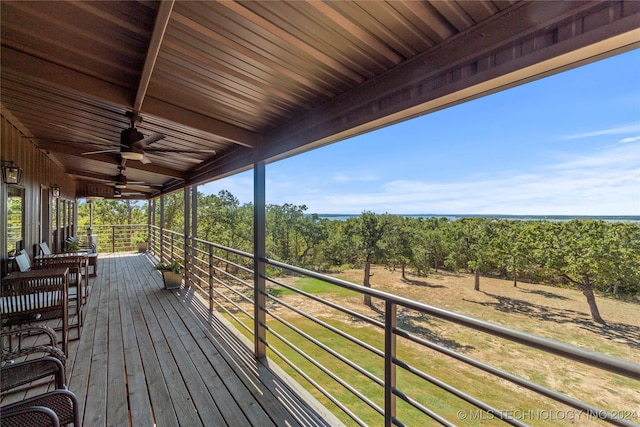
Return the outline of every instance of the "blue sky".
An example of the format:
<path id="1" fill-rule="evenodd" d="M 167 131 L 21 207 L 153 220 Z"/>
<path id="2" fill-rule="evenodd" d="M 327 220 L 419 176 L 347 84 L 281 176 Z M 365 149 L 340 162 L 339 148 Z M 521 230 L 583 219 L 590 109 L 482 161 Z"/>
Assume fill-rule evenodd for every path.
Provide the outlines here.
<path id="1" fill-rule="evenodd" d="M 364 211 L 400 214 L 500 214 L 523 215 L 640 215 L 640 50 L 636 50 L 521 86 L 314 150 L 297 156 L 267 165 L 267 203 L 306 205 L 309 213 L 331 213 L 358 214 Z M 200 186 L 199 191 L 210 194 L 226 188 L 244 203 L 252 201 L 253 175 L 251 171 Z"/>

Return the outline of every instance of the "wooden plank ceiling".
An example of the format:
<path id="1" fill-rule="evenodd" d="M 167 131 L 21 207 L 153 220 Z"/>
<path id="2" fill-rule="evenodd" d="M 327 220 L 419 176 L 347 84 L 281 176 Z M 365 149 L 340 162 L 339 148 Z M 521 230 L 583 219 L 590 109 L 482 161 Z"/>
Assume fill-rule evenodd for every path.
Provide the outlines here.
<path id="1" fill-rule="evenodd" d="M 549 2 L 495 1 L 238 1 L 105 1 L 1 1 L 1 111 L 33 143 L 50 154 L 78 184 L 78 198 L 92 195 L 111 196 L 116 175 L 122 171 L 129 181 L 140 182 L 131 197 L 144 198 L 245 170 L 257 160 L 271 161 L 451 105 L 639 46 L 640 1 Z M 159 133 L 165 137 L 147 146 L 143 161 L 121 159 L 121 131 L 131 126 L 131 113 L 143 120 L 133 122 L 144 137 Z"/>

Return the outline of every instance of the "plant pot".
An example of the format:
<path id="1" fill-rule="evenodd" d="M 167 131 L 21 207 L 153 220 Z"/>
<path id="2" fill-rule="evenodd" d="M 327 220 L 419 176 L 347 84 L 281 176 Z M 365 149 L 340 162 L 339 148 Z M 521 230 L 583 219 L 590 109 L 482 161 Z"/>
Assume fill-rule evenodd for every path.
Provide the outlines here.
<path id="1" fill-rule="evenodd" d="M 182 282 L 182 277 L 183 277 L 182 273 L 177 273 L 170 271 L 162 271 L 163 278 L 165 289 L 176 289 L 180 287 Z"/>
<path id="2" fill-rule="evenodd" d="M 148 242 L 137 242 L 137 246 L 138 252 L 143 253 L 147 251 L 148 249 Z"/>

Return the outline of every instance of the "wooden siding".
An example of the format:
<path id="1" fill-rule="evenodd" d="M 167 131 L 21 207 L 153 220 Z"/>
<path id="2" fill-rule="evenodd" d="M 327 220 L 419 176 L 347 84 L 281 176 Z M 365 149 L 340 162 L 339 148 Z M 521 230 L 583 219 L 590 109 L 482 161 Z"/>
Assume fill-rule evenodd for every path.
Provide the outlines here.
<path id="1" fill-rule="evenodd" d="M 24 169 L 20 185 L 24 190 L 24 208 L 25 212 L 24 225 L 24 246 L 32 257 L 40 241 L 41 188 L 50 188 L 51 185 L 56 184 L 61 187 L 61 199 L 75 202 L 76 190 L 74 181 L 64 174 L 63 170 L 48 157 L 46 153 L 38 149 L 22 131 L 14 118 L 9 118 L 2 114 L 1 119 L 0 159 L 4 161 L 13 161 L 15 165 Z M 7 224 L 7 185 L 0 182 L 0 224 Z M 3 269 L 0 273 L 4 275 L 8 249 L 6 240 L 3 236 L 0 240 L 0 253 L 2 257 Z M 53 201 L 50 196 L 44 203 L 49 207 Z M 3 226 L 2 233 L 7 232 Z M 54 246 L 54 250 L 61 249 Z"/>

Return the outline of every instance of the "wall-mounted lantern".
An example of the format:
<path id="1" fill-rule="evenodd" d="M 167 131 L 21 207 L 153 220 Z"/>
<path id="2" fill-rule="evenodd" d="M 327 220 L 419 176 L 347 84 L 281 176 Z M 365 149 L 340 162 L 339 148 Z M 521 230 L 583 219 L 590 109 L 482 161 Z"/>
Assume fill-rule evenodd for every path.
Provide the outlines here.
<path id="1" fill-rule="evenodd" d="M 22 175 L 22 169 L 14 165 L 13 161 L 2 161 L 1 170 L 2 168 L 2 179 L 5 184 L 20 184 L 21 179 Z"/>
<path id="2" fill-rule="evenodd" d="M 51 188 L 52 192 L 52 196 L 55 198 L 59 198 L 60 196 L 60 188 L 57 184 L 53 184 Z"/>

